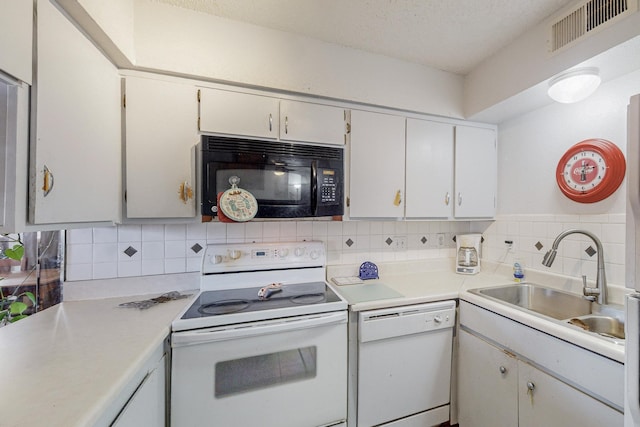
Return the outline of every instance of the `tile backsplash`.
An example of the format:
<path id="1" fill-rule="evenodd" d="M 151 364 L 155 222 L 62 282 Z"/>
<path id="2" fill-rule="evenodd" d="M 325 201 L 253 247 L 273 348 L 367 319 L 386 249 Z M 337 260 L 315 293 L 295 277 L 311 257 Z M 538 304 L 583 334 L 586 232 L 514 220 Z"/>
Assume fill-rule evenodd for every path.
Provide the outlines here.
<path id="1" fill-rule="evenodd" d="M 124 225 L 100 228 L 67 230 L 66 281 L 72 281 L 193 272 L 200 271 L 202 250 L 206 244 L 216 243 L 320 240 L 327 244 L 328 265 L 359 264 L 365 261 L 384 262 L 455 257 L 454 234 L 473 232 L 483 232 L 482 259 L 512 265 L 516 257 L 527 268 L 578 277 L 585 273 L 592 281 L 595 277 L 597 256 L 593 242 L 582 235 L 569 235 L 560 245 L 555 263 L 549 269 L 541 265 L 542 258 L 559 232 L 572 228 L 589 230 L 601 239 L 603 244 L 608 283 L 624 286 L 624 272 L 625 214 L 606 214 L 602 215 L 499 215 L 495 221 L 470 222 L 466 221 L 291 221 L 268 222 L 146 225 Z M 509 249 L 504 241 L 514 242 Z"/>
<path id="2" fill-rule="evenodd" d="M 472 223 L 472 230 L 482 232 L 485 239 L 482 258 L 510 265 L 517 259 L 524 264 L 525 270 L 532 269 L 580 278 L 584 274 L 590 280 L 595 280 L 597 269 L 597 257 L 596 246 L 590 238 L 579 234 L 569 235 L 560 243 L 556 260 L 550 268 L 542 266 L 543 255 L 550 249 L 557 235 L 568 229 L 580 229 L 589 231 L 597 236 L 601 241 L 604 252 L 605 267 L 608 283 L 623 286 L 625 282 L 625 214 L 603 214 L 601 215 L 508 215 L 496 217 L 496 221 L 488 223 Z M 513 241 L 512 247 L 508 248 L 504 241 Z"/>
<path id="3" fill-rule="evenodd" d="M 327 244 L 328 264 L 353 264 L 365 261 L 381 262 L 454 256 L 455 244 L 452 239 L 455 234 L 469 231 L 469 222 L 426 221 L 408 222 L 379 221 L 296 221 L 227 223 L 147 225 L 124 225 L 109 227 L 67 230 L 66 280 L 70 281 L 127 277 L 200 271 L 201 251 L 206 244 L 218 243 L 320 240 Z"/>

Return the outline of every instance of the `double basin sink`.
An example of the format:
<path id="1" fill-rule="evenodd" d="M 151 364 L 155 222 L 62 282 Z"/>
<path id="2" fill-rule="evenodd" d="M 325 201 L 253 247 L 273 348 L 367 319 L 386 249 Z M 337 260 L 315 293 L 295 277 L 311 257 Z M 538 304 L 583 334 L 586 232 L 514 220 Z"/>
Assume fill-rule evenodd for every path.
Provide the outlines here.
<path id="1" fill-rule="evenodd" d="M 589 301 L 582 296 L 530 283 L 524 283 L 495 287 L 470 290 L 469 292 L 506 304 L 515 308 L 551 318 L 567 326 L 579 328 L 587 332 L 616 340 L 624 339 L 624 312 L 622 306 L 608 305 L 602 305 Z"/>

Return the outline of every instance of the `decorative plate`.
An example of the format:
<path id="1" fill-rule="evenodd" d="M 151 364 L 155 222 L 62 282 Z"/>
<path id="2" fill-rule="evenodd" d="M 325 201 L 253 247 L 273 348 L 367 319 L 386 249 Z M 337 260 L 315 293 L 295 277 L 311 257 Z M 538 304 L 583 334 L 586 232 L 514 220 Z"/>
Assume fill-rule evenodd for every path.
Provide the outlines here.
<path id="1" fill-rule="evenodd" d="M 232 176 L 229 180 L 232 186 L 230 189 L 225 191 L 220 197 L 219 206 L 223 213 L 231 220 L 239 222 L 245 222 L 254 218 L 257 212 L 258 206 L 256 199 L 251 193 L 237 186 L 240 180 L 237 176 Z"/>

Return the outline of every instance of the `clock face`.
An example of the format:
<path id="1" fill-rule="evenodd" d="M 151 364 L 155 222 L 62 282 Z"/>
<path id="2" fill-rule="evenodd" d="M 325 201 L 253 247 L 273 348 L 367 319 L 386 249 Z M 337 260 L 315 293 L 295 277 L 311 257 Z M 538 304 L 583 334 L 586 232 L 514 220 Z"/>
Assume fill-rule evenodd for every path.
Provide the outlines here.
<path id="1" fill-rule="evenodd" d="M 557 183 L 564 195 L 575 201 L 585 203 L 591 203 L 599 201 L 611 195 L 618 188 L 624 177 L 626 166 L 624 157 L 618 147 L 609 141 L 598 139 L 593 139 L 580 142 L 569 149 L 561 159 L 557 167 Z"/>
<path id="2" fill-rule="evenodd" d="M 586 191 L 594 188 L 602 183 L 607 171 L 606 162 L 602 155 L 592 150 L 585 150 L 579 154 L 575 155 L 565 164 L 564 175 L 567 185 L 578 191 Z"/>

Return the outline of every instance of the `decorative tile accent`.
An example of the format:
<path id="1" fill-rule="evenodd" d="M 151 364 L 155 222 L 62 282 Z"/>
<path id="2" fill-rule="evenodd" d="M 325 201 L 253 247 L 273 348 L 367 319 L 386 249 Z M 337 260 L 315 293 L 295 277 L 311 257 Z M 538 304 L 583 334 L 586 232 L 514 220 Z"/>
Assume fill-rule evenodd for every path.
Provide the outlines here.
<path id="1" fill-rule="evenodd" d="M 385 241 L 385 242 L 389 247 L 393 242 L 393 241 L 389 236 Z"/>
<path id="2" fill-rule="evenodd" d="M 199 244 L 197 243 L 191 247 L 191 250 L 196 253 L 198 253 L 204 248 Z"/>
<path id="3" fill-rule="evenodd" d="M 137 253 L 138 251 L 134 248 L 131 246 L 128 247 L 128 248 L 124 250 L 124 252 L 127 256 L 131 257 Z"/>
<path id="4" fill-rule="evenodd" d="M 350 238 L 344 243 L 349 247 L 351 247 L 355 242 L 351 239 Z"/>
<path id="5" fill-rule="evenodd" d="M 597 251 L 591 246 L 590 246 L 584 251 L 591 257 L 593 257 L 593 255 L 595 255 Z"/>
<path id="6" fill-rule="evenodd" d="M 428 240 L 424 235 L 420 240 L 423 244 L 426 244 Z"/>
<path id="7" fill-rule="evenodd" d="M 533 246 L 535 246 L 538 251 L 539 251 L 544 247 L 542 243 L 539 241 Z"/>

